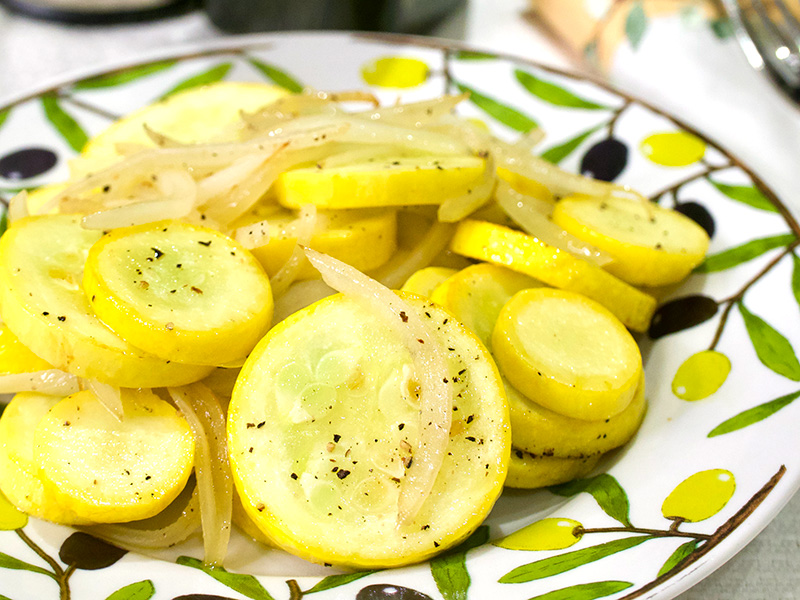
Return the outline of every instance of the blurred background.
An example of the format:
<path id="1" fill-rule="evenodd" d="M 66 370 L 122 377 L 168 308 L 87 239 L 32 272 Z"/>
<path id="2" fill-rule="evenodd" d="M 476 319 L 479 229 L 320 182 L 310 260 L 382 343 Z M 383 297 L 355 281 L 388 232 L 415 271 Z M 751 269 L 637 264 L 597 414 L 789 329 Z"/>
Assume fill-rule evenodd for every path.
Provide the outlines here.
<path id="1" fill-rule="evenodd" d="M 130 62 L 142 54 L 242 33 L 295 29 L 362 29 L 424 34 L 462 41 L 482 50 L 517 55 L 556 67 L 592 72 L 626 91 L 676 115 L 741 156 L 770 184 L 796 213 L 800 213 L 800 184 L 794 174 L 800 151 L 800 115 L 797 107 L 772 87 L 766 78 L 751 69 L 733 38 L 731 27 L 717 1 L 701 0 L 204 0 L 0 0 L 0 103 L 72 74 L 96 71 L 120 61 Z M 684 600 L 717 599 L 747 600 L 800 598 L 800 572 L 796 567 L 800 554 L 800 498 L 796 497 L 767 529 L 728 564 L 680 598 Z"/>

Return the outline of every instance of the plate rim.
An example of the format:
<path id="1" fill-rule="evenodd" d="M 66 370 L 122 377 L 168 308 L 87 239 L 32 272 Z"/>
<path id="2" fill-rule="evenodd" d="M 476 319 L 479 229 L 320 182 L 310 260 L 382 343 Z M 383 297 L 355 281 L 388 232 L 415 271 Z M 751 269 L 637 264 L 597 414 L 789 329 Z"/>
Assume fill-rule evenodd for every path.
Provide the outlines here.
<path id="1" fill-rule="evenodd" d="M 597 74 L 575 69 L 566 69 L 543 63 L 512 53 L 500 52 L 471 43 L 437 37 L 381 32 L 314 30 L 293 30 L 239 35 L 180 43 L 153 50 L 135 52 L 130 58 L 119 58 L 84 67 L 72 69 L 63 74 L 46 78 L 42 84 L 23 90 L 16 94 L 0 97 L 0 112 L 30 101 L 86 79 L 129 69 L 161 60 L 186 60 L 244 48 L 268 50 L 275 40 L 300 37 L 331 38 L 338 40 L 356 39 L 419 48 L 437 49 L 444 51 L 469 51 L 489 54 L 493 58 L 527 66 L 574 80 L 583 81 L 614 94 L 672 122 L 678 127 L 698 137 L 728 158 L 766 195 L 790 229 L 800 238 L 800 224 L 794 214 L 774 190 L 748 163 L 694 125 L 655 104 L 604 80 Z M 770 524 L 800 489 L 800 469 L 783 475 L 778 483 L 787 491 L 775 494 L 778 484 L 760 505 L 746 518 L 747 528 L 742 521 L 726 538 L 711 558 L 707 556 L 645 593 L 642 597 L 661 600 L 669 600 L 691 588 L 716 571 L 742 550 Z M 276 580 L 282 577 L 276 576 L 257 576 L 266 580 Z M 150 562 L 158 560 L 144 555 L 138 555 Z"/>

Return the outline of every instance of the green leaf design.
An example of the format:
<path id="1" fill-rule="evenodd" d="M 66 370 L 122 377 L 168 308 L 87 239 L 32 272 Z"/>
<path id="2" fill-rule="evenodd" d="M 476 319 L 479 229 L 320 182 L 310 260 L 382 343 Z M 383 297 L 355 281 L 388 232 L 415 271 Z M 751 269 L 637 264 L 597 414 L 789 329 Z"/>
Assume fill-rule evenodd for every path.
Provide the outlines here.
<path id="1" fill-rule="evenodd" d="M 151 580 L 146 580 L 128 585 L 112 593 L 106 600 L 149 600 L 155 593 L 155 587 Z"/>
<path id="2" fill-rule="evenodd" d="M 305 87 L 287 73 L 278 69 L 273 66 L 254 58 L 250 58 L 249 62 L 264 75 L 275 84 L 293 93 L 301 93 Z"/>
<path id="3" fill-rule="evenodd" d="M 538 123 L 531 118 L 515 109 L 501 103 L 496 100 L 486 96 L 460 83 L 456 83 L 456 85 L 461 92 L 466 92 L 470 94 L 470 100 L 479 108 L 501 123 L 519 132 L 526 133 L 533 129 L 538 128 Z"/>
<path id="4" fill-rule="evenodd" d="M 657 577 L 659 577 L 671 571 L 687 557 L 697 549 L 698 543 L 695 539 L 680 545 L 667 560 L 658 572 Z"/>
<path id="5" fill-rule="evenodd" d="M 796 240 L 796 236 L 792 234 L 782 234 L 774 236 L 752 240 L 743 244 L 715 254 L 707 256 L 705 260 L 694 269 L 695 273 L 709 273 L 723 271 L 737 266 L 760 256 L 771 250 L 786 246 Z"/>
<path id="6" fill-rule="evenodd" d="M 601 474 L 594 477 L 576 480 L 548 488 L 552 493 L 565 497 L 571 497 L 583 492 L 588 493 L 592 496 L 605 513 L 627 527 L 632 527 L 629 517 L 629 502 L 625 491 L 613 476 L 606 474 Z"/>
<path id="7" fill-rule="evenodd" d="M 556 106 L 594 110 L 601 109 L 608 109 L 609 107 L 586 100 L 561 87 L 549 82 L 542 80 L 527 72 L 516 68 L 514 73 L 517 80 L 527 91 L 544 101 Z"/>
<path id="8" fill-rule="evenodd" d="M 798 255 L 794 253 L 792 254 L 793 260 L 793 271 L 791 281 L 792 291 L 796 301 L 800 306 L 800 257 L 796 256 Z"/>
<path id="9" fill-rule="evenodd" d="M 0 568 L 16 570 L 24 570 L 53 577 L 54 574 L 42 568 L 20 560 L 4 553 L 0 552 Z"/>
<path id="10" fill-rule="evenodd" d="M 323 579 L 304 593 L 306 595 L 331 589 L 347 584 L 380 571 L 378 570 L 369 570 L 360 572 L 328 576 Z"/>
<path id="11" fill-rule="evenodd" d="M 210 567 L 206 565 L 198 559 L 186 556 L 181 556 L 176 561 L 177 564 L 194 568 L 201 570 L 222 584 L 245 596 L 254 600 L 275 600 L 258 581 L 254 576 L 250 575 L 238 574 L 230 573 L 221 567 Z"/>
<path id="12" fill-rule="evenodd" d="M 55 128 L 75 152 L 80 152 L 83 148 L 88 140 L 88 136 L 74 118 L 64 111 L 59 102 L 58 98 L 52 94 L 48 94 L 41 97 L 42 105 L 47 119 Z"/>
<path id="13" fill-rule="evenodd" d="M 533 597 L 529 600 L 593 600 L 615 594 L 632 586 L 632 582 L 618 581 L 605 581 L 571 586 Z"/>
<path id="14" fill-rule="evenodd" d="M 712 32 L 718 39 L 723 40 L 727 39 L 733 36 L 734 30 L 729 19 L 725 17 L 721 18 L 709 20 L 709 26 Z"/>
<path id="15" fill-rule="evenodd" d="M 462 50 L 455 53 L 455 58 L 459 60 L 481 60 L 494 59 L 498 57 L 494 54 L 483 52 Z"/>
<path id="16" fill-rule="evenodd" d="M 772 212 L 779 212 L 776 208 L 759 189 L 754 186 L 732 185 L 722 183 L 709 178 L 709 182 L 719 191 L 732 200 L 742 203 L 757 209 Z"/>
<path id="17" fill-rule="evenodd" d="M 197 87 L 210 84 L 215 83 L 224 79 L 228 72 L 232 67 L 232 63 L 223 63 L 203 72 L 193 76 L 183 81 L 172 88 L 160 98 L 164 99 L 179 92 Z"/>
<path id="18" fill-rule="evenodd" d="M 431 572 L 437 587 L 445 600 L 466 600 L 471 581 L 466 565 L 466 552 L 487 542 L 489 538 L 489 526 L 481 526 L 466 540 L 456 547 L 432 560 L 430 564 Z"/>
<path id="19" fill-rule="evenodd" d="M 744 320 L 748 335 L 759 359 L 769 369 L 794 381 L 800 381 L 800 364 L 790 343 L 786 338 L 765 321 L 752 313 L 744 305 L 740 300 L 738 306 Z"/>
<path id="20" fill-rule="evenodd" d="M 5 109 L 1 110 L 0 111 L 0 127 L 3 127 L 2 126 L 7 119 L 11 111 L 10 107 Z"/>
<path id="21" fill-rule="evenodd" d="M 526 564 L 514 569 L 499 579 L 499 583 L 524 583 L 549 577 L 563 573 L 583 565 L 588 564 L 617 553 L 634 547 L 653 538 L 652 536 L 633 536 L 578 550 Z"/>
<path id="22" fill-rule="evenodd" d="M 557 165 L 568 156 L 577 148 L 592 134 L 602 127 L 598 126 L 579 134 L 575 137 L 561 144 L 550 148 L 542 153 L 541 157 L 550 162 Z"/>
<path id="23" fill-rule="evenodd" d="M 648 25 L 648 19 L 641 0 L 636 0 L 632 5 L 625 22 L 625 33 L 633 49 L 638 49 L 642 41 Z"/>
<path id="24" fill-rule="evenodd" d="M 8 225 L 8 217 L 7 210 L 3 209 L 2 211 L 2 215 L 0 215 L 0 237 L 4 234 L 7 229 Z"/>
<path id="25" fill-rule="evenodd" d="M 800 391 L 799 391 L 775 399 L 744 411 L 725 421 L 716 427 L 709 433 L 707 437 L 715 437 L 739 430 L 765 419 L 790 404 L 800 396 Z"/>
<path id="26" fill-rule="evenodd" d="M 173 60 L 168 60 L 144 65 L 87 79 L 74 84 L 73 89 L 78 90 L 109 88 L 124 84 L 168 69 L 175 65 L 177 61 Z"/>

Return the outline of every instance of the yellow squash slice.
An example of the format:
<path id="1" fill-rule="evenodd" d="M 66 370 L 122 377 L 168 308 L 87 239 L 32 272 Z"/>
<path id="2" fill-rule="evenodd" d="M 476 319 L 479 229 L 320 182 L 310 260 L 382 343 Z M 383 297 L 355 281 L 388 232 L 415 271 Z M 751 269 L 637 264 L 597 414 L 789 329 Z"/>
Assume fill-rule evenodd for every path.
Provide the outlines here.
<path id="1" fill-rule="evenodd" d="M 16 374 L 37 372 L 52 369 L 52 365 L 38 357 L 23 344 L 18 339 L 8 328 L 5 324 L 0 324 L 0 374 Z"/>
<path id="2" fill-rule="evenodd" d="M 425 297 L 430 297 L 435 288 L 449 277 L 457 273 L 457 270 L 449 267 L 426 267 L 417 271 L 410 276 L 403 285 L 401 289 L 406 292 L 413 293 Z"/>
<path id="3" fill-rule="evenodd" d="M 461 270 L 446 280 L 434 290 L 431 300 L 443 306 L 472 331 L 490 350 L 492 332 L 499 314 L 506 302 L 520 290 L 541 286 L 539 282 L 528 276 L 502 267 L 486 263 L 480 263 Z"/>
<path id="4" fill-rule="evenodd" d="M 511 459 L 506 483 L 506 487 L 524 489 L 534 489 L 563 483 L 586 476 L 595 468 L 602 458 L 602 454 L 577 458 L 565 458 L 534 455 L 512 447 Z"/>
<path id="5" fill-rule="evenodd" d="M 113 332 L 97 318 L 81 285 L 85 260 L 90 247 L 101 237 L 102 233 L 83 229 L 78 216 L 56 215 L 21 219 L 0 238 L 0 310 L 4 322 L 26 347 L 54 367 L 88 379 L 95 379 L 119 387 L 154 387 L 183 385 L 201 379 L 210 371 L 209 367 L 180 364 L 148 354 L 134 347 Z"/>
<path id="6" fill-rule="evenodd" d="M 656 300 L 651 296 L 633 287 L 598 267 L 542 242 L 533 236 L 495 224 L 482 221 L 468 220 L 459 224 L 451 244 L 453 251 L 468 257 L 497 264 L 528 275 L 554 287 L 580 293 L 600 303 L 612 312 L 628 327 L 636 331 L 646 331 L 656 306 Z"/>
<path id="7" fill-rule="evenodd" d="M 271 290 L 268 277 L 250 252 L 230 238 L 216 231 L 175 221 L 164 221 L 145 225 L 117 229 L 99 239 L 88 253 L 82 286 L 95 312 L 106 325 L 133 345 L 161 358 L 182 363 L 210 365 L 221 365 L 243 359 L 270 326 L 273 307 Z"/>
<path id="8" fill-rule="evenodd" d="M 11 503 L 24 512 L 32 516 L 63 524 L 75 525 L 88 524 L 90 521 L 79 516 L 59 501 L 51 488 L 45 485 L 39 473 L 39 469 L 34 457 L 34 431 L 40 420 L 62 399 L 56 396 L 29 392 L 17 394 L 6 407 L 0 419 L 0 488 Z"/>
<path id="9" fill-rule="evenodd" d="M 361 271 L 369 271 L 382 265 L 392 256 L 397 248 L 397 219 L 395 210 L 350 210 L 346 211 L 318 211 L 315 231 L 308 246 L 320 252 L 327 254 L 352 266 Z M 297 214 L 283 209 L 259 217 L 267 220 L 269 227 L 269 243 L 253 249 L 253 253 L 272 278 L 290 258 L 296 244 L 297 236 L 291 228 L 292 221 L 296 220 Z M 304 259 L 296 280 L 319 278 L 319 273 Z"/>
<path id="10" fill-rule="evenodd" d="M 570 233 L 612 256 L 613 261 L 604 267 L 607 271 L 632 284 L 656 287 L 678 282 L 685 278 L 697 264 L 703 260 L 709 245 L 709 239 L 704 229 L 695 222 L 679 212 L 663 208 L 655 204 L 645 204 L 636 200 L 618 197 L 601 198 L 585 196 L 572 196 L 563 199 L 557 203 L 552 216 L 554 222 Z"/>
<path id="11" fill-rule="evenodd" d="M 492 335 L 493 353 L 503 374 L 514 387 L 543 406 L 564 416 L 591 421 L 610 418 L 622 412 L 630 403 L 638 386 L 642 371 L 642 360 L 638 346 L 624 326 L 607 310 L 597 303 L 576 293 L 548 288 L 536 288 L 520 291 L 502 309 Z"/>
<path id="12" fill-rule="evenodd" d="M 98 523 L 116 523 L 144 519 L 155 515 L 168 506 L 184 488 L 192 470 L 194 458 L 194 438 L 187 422 L 172 406 L 148 390 L 123 393 L 124 420 L 119 421 L 99 402 L 92 392 L 84 391 L 62 399 L 39 421 L 34 433 L 34 460 L 47 489 L 55 496 L 60 504 L 82 519 Z"/>
<path id="13" fill-rule="evenodd" d="M 513 446 L 535 455 L 568 458 L 583 457 L 607 452 L 628 442 L 638 429 L 645 415 L 647 404 L 645 397 L 644 375 L 631 402 L 619 415 L 595 421 L 589 421 L 567 417 L 546 408 L 526 397 L 505 381 L 505 389 L 510 409 Z"/>
<path id="14" fill-rule="evenodd" d="M 431 493 L 412 522 L 398 527 L 398 494 L 418 445 L 419 409 L 412 359 L 399 333 L 357 301 L 338 294 L 299 311 L 273 328 L 246 361 L 231 400 L 228 418 L 229 448 L 235 483 L 247 514 L 275 544 L 311 561 L 365 568 L 396 566 L 421 561 L 462 540 L 483 521 L 503 488 L 510 448 L 507 406 L 496 366 L 476 338 L 443 309 L 409 295 L 406 299 L 427 320 L 447 351 L 447 384 L 454 387 L 453 423 L 444 461 Z"/>
<path id="15" fill-rule="evenodd" d="M 481 181 L 485 167 L 485 160 L 472 156 L 444 156 L 440 157 L 400 157 L 330 168 L 314 166 L 296 169 L 283 173 L 276 183 L 275 188 L 280 204 L 292 208 L 298 208 L 310 202 L 320 208 L 332 209 L 380 207 L 414 205 L 438 205 L 448 198 L 466 195 Z"/>

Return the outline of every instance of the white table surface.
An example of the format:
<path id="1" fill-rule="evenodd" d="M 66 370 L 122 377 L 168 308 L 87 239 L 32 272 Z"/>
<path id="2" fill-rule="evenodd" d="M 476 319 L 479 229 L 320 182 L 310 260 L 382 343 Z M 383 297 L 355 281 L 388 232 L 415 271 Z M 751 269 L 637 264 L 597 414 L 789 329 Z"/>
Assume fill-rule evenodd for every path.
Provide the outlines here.
<path id="1" fill-rule="evenodd" d="M 631 94 L 641 96 L 681 117 L 744 158 L 756 171 L 771 183 L 796 214 L 800 212 L 800 180 L 795 176 L 800 152 L 800 111 L 777 95 L 760 76 L 750 71 L 732 42 L 722 46 L 718 54 L 704 56 L 708 70 L 716 75 L 710 79 L 696 69 L 660 69 L 653 64 L 660 77 L 645 78 L 615 74 L 613 82 Z M 11 14 L 0 7 L 0 105 L 5 98 L 58 79 L 72 71 L 109 65 L 158 48 L 223 37 L 201 11 L 156 22 L 117 26 L 83 27 L 40 22 Z M 713 575 L 680 596 L 680 600 L 744 600 L 800 598 L 800 498 L 798 494 L 756 539 Z M 525 0 L 473 0 L 436 29 L 434 35 L 465 41 L 480 48 L 524 56 L 557 67 L 571 67 L 570 59 L 520 16 L 527 7 Z M 735 80 L 747 93 L 720 93 L 719 84 Z M 759 152 L 752 152 L 752 139 L 759 139 Z"/>

